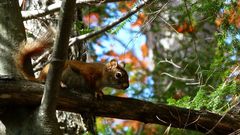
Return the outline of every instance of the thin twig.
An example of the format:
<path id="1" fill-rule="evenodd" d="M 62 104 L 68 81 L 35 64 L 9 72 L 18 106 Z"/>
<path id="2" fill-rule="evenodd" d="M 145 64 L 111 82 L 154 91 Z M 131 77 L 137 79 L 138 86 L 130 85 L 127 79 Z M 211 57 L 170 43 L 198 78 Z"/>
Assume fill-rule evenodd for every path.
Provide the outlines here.
<path id="1" fill-rule="evenodd" d="M 196 82 L 188 83 L 184 83 L 187 85 L 192 85 L 190 86 L 196 85 L 200 85 L 200 81 Z"/>
<path id="2" fill-rule="evenodd" d="M 201 116 L 200 115 L 196 118 L 197 119 L 189 123 L 186 123 L 185 127 L 184 128 L 192 124 L 193 124 L 199 120 Z"/>
<path id="3" fill-rule="evenodd" d="M 236 74 L 237 69 L 238 71 L 239 66 L 236 66 L 229 76 L 228 77 L 224 82 L 222 86 L 222 90 L 226 85 L 226 83 L 230 81 L 230 79 L 232 79 L 238 76 L 240 74 L 238 73 Z"/>
<path id="4" fill-rule="evenodd" d="M 167 22 L 164 18 L 160 17 L 161 20 L 165 23 L 178 34 L 180 33 L 172 26 L 172 25 Z"/>
<path id="5" fill-rule="evenodd" d="M 52 51 L 52 49 L 49 49 L 49 50 L 45 52 L 32 63 L 33 67 L 34 67 L 39 63 L 40 63 L 41 60 L 42 62 L 42 59 L 49 55 Z"/>
<path id="6" fill-rule="evenodd" d="M 161 119 L 156 115 L 156 118 L 163 123 L 166 123 L 164 124 L 169 123 Z"/>
<path id="7" fill-rule="evenodd" d="M 80 36 L 76 37 L 70 39 L 70 43 L 69 45 L 71 46 L 77 42 L 79 42 L 85 40 L 86 40 L 95 36 L 109 30 L 115 26 L 126 20 L 128 18 L 137 12 L 141 9 L 147 4 L 151 1 L 149 0 L 143 0 L 143 3 L 142 3 L 136 7 L 132 9 L 132 10 L 122 17 L 108 25 L 97 31 L 94 31 Z"/>
<path id="8" fill-rule="evenodd" d="M 239 135 L 240 133 L 240 129 L 237 130 L 227 135 Z"/>
<path id="9" fill-rule="evenodd" d="M 154 12 L 155 14 L 153 19 L 151 20 L 154 21 L 157 17 L 160 13 L 161 13 L 165 6 L 166 7 L 168 3 L 167 1 L 160 9 Z M 151 14 L 152 14 L 152 13 L 151 12 Z"/>
<path id="10" fill-rule="evenodd" d="M 171 129 L 171 123 L 164 132 L 164 134 L 162 135 L 169 135 L 170 127 Z"/>
<path id="11" fill-rule="evenodd" d="M 49 6 L 44 9 L 40 9 L 27 11 L 21 11 L 23 20 L 26 21 L 26 20 L 35 19 L 40 17 L 45 16 L 49 14 L 53 13 L 60 10 L 60 9 L 62 2 L 58 2 Z"/>
<path id="12" fill-rule="evenodd" d="M 52 4 L 45 8 L 46 9 L 41 9 L 26 11 L 21 11 L 23 20 L 25 21 L 27 20 L 34 19 L 45 16 L 52 13 L 59 11 L 61 6 L 62 2 L 59 2 Z M 90 4 L 90 5 L 94 4 L 114 2 L 127 1 L 125 0 L 103 0 L 105 1 L 99 0 L 77 0 L 76 2 L 77 6 L 79 6 L 85 4 Z"/>
<path id="13" fill-rule="evenodd" d="M 185 81 L 183 82 L 188 81 L 194 81 L 194 79 L 183 78 L 174 76 L 168 73 L 164 72 L 162 73 L 161 74 L 161 75 L 165 75 L 170 77 L 176 80 Z"/>
<path id="14" fill-rule="evenodd" d="M 228 113 L 225 113 L 218 121 L 206 134 L 211 134 L 217 126 L 219 124 L 220 124 L 223 119 L 226 115 Z"/>
<path id="15" fill-rule="evenodd" d="M 161 61 L 160 61 L 156 64 L 163 63 L 168 63 L 172 65 L 177 68 L 181 68 L 181 67 L 173 62 L 171 58 L 169 62 L 169 60 L 165 58 L 165 60 Z"/>
<path id="16" fill-rule="evenodd" d="M 33 68 L 34 72 L 34 73 L 40 71 L 47 65 L 51 62 L 49 61 L 46 62 L 42 64 L 40 64 L 42 65 L 38 67 L 34 67 L 34 70 Z"/>

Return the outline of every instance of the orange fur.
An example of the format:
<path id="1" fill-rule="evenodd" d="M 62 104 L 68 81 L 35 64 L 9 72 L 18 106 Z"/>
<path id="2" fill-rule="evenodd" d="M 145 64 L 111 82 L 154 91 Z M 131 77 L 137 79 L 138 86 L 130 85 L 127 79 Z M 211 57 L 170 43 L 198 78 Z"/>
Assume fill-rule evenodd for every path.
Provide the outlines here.
<path id="1" fill-rule="evenodd" d="M 29 73 L 29 71 L 27 71 L 26 62 L 28 59 L 29 61 L 31 57 L 34 56 L 38 55 L 44 52 L 45 49 L 51 47 L 53 43 L 53 39 L 54 35 L 52 30 L 49 30 L 44 36 L 32 42 L 28 43 L 29 42 L 24 42 L 20 44 L 19 50 L 15 57 L 16 64 L 16 68 L 17 67 L 24 78 L 29 80 L 36 81 L 37 81 L 34 76 Z"/>

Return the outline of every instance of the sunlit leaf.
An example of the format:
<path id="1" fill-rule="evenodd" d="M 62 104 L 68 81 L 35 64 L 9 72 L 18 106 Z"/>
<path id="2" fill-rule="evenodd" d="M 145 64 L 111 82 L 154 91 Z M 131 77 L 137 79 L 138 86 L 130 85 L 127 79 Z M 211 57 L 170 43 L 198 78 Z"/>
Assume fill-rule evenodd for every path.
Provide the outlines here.
<path id="1" fill-rule="evenodd" d="M 113 56 L 115 57 L 119 55 L 118 54 L 112 50 L 111 50 L 107 52 L 106 55 Z"/>
<path id="2" fill-rule="evenodd" d="M 129 9 L 131 9 L 135 3 L 137 1 L 135 0 L 130 0 L 132 1 L 128 1 L 120 2 L 119 5 L 119 10 L 123 13 L 125 13 L 129 11 Z"/>
<path id="3" fill-rule="evenodd" d="M 86 15 L 83 17 L 83 19 L 84 23 L 88 25 L 95 23 L 98 24 L 100 17 L 101 16 L 97 13 L 90 13 Z"/>
<path id="4" fill-rule="evenodd" d="M 141 47 L 142 55 L 143 57 L 147 57 L 149 54 L 148 55 L 149 50 L 147 44 L 143 44 Z"/>
<path id="5" fill-rule="evenodd" d="M 138 14 L 137 20 L 132 24 L 130 25 L 133 27 L 135 27 L 143 25 L 145 19 L 145 15 L 143 13 L 139 13 L 141 14 Z"/>

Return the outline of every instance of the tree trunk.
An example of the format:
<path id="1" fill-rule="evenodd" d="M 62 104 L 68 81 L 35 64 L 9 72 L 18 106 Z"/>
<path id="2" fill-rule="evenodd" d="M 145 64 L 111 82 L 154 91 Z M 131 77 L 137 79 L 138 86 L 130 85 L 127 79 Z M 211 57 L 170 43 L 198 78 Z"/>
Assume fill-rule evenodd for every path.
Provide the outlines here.
<path id="1" fill-rule="evenodd" d="M 59 126 L 56 117 L 56 108 L 57 92 L 54 92 L 59 89 L 58 87 L 54 89 L 53 87 L 58 86 L 60 82 L 53 83 L 49 82 L 47 86 L 47 93 L 39 109 L 37 106 L 33 107 L 13 105 L 8 105 L 1 108 L 1 121 L 5 124 L 0 127 L 6 127 L 0 129 L 5 130 L 0 133 L 3 134 L 15 135 L 18 134 L 28 135 L 49 134 L 60 134 Z M 15 60 L 14 56 L 18 50 L 20 43 L 25 39 L 25 35 L 24 28 L 19 5 L 17 0 L 5 0 L 0 3 L 0 12 L 1 28 L 0 47 L 1 51 L 0 56 L 0 77 L 9 80 L 14 79 L 19 81 L 21 75 L 18 71 L 15 65 Z M 65 15 L 65 13 L 70 13 L 67 11 L 71 11 L 70 14 L 73 14 L 74 10 L 75 0 L 68 0 L 65 5 L 69 8 L 66 11 L 65 7 L 60 11 L 64 13 L 63 16 L 66 18 L 60 21 L 60 25 L 63 21 L 63 28 L 67 28 L 69 32 L 65 35 L 66 38 L 67 39 L 61 38 L 65 36 L 62 34 L 59 39 L 60 39 L 60 44 L 65 44 L 66 48 L 68 44 L 68 37 L 72 25 L 68 25 L 70 19 L 73 15 Z M 31 66 L 30 59 L 26 64 L 28 64 L 30 74 L 33 74 Z M 55 48 L 59 50 L 64 48 Z M 49 95 L 49 91 L 50 92 L 54 93 Z M 63 43 L 61 40 L 65 40 Z M 57 56 L 55 59 L 59 59 Z M 60 56 L 62 56 L 61 53 L 60 51 Z"/>
<path id="2" fill-rule="evenodd" d="M 15 64 L 15 62 L 14 55 L 17 50 L 18 46 L 25 38 L 25 33 L 23 23 L 20 12 L 20 8 L 18 4 L 18 1 L 14 0 L 2 0 L 0 3 L 0 18 L 1 22 L 0 29 L 1 33 L 0 40 L 0 47 L 1 51 L 0 56 L 0 75 L 5 78 L 18 78 L 21 76 L 20 75 L 16 69 Z M 9 105 L 2 108 L 1 109 L 1 119 L 5 127 L 4 131 L 0 132 L 2 133 L 11 134 L 21 134 L 21 129 L 23 125 L 23 123 L 26 117 L 29 117 L 30 113 L 33 109 Z M 30 65 L 30 61 L 29 60 L 26 64 Z"/>
<path id="3" fill-rule="evenodd" d="M 24 27 L 20 12 L 20 8 L 18 5 L 18 1 L 14 0 L 1 0 L 0 5 L 0 18 L 1 22 L 0 29 L 1 33 L 0 38 L 0 65 L 0 75 L 3 76 L 3 75 L 10 76 L 19 76 L 15 67 L 14 56 L 16 49 L 21 42 L 25 39 L 25 34 Z"/>

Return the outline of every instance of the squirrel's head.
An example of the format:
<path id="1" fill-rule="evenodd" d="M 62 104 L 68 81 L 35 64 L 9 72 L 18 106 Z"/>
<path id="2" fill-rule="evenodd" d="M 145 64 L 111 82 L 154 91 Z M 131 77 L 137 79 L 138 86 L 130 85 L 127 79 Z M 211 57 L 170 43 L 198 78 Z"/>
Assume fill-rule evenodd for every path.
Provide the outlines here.
<path id="1" fill-rule="evenodd" d="M 118 64 L 118 62 L 114 59 L 112 60 L 106 64 L 105 68 L 105 72 L 106 78 L 105 78 L 107 82 L 106 83 L 107 87 L 110 87 L 118 89 L 127 89 L 129 86 L 129 78 L 127 73 L 125 69 L 124 70 L 124 65 Z"/>

